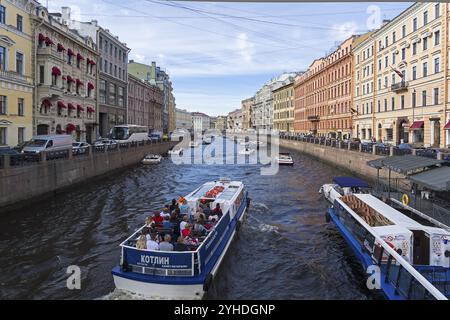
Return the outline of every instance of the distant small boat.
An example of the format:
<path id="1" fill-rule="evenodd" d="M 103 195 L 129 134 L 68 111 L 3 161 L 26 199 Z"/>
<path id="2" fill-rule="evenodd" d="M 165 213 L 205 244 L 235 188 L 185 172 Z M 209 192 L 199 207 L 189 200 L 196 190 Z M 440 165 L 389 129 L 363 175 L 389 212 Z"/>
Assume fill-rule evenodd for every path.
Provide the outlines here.
<path id="1" fill-rule="evenodd" d="M 333 184 L 325 184 L 320 188 L 319 193 L 323 194 L 328 201 L 333 204 L 336 199 L 341 197 L 345 195 L 357 194 L 362 193 L 368 193 L 370 189 L 368 183 L 360 179 L 352 177 L 333 177 Z"/>
<path id="2" fill-rule="evenodd" d="M 183 149 L 179 148 L 175 148 L 173 149 L 168 151 L 168 154 L 171 155 L 182 155 L 183 153 Z"/>
<path id="3" fill-rule="evenodd" d="M 276 158 L 277 163 L 280 165 L 294 165 L 294 162 L 290 154 L 288 153 L 279 153 L 279 156 L 277 157 Z"/>
<path id="4" fill-rule="evenodd" d="M 199 143 L 195 141 L 191 141 L 189 144 L 190 148 L 195 148 L 199 146 Z"/>
<path id="5" fill-rule="evenodd" d="M 151 155 L 147 155 L 141 162 L 143 164 L 158 164 L 160 163 L 162 159 L 161 155 L 157 155 L 149 154 Z"/>
<path id="6" fill-rule="evenodd" d="M 246 148 L 244 149 L 240 151 L 239 150 L 239 155 L 253 155 L 251 154 L 255 153 L 256 150 L 254 149 Z"/>

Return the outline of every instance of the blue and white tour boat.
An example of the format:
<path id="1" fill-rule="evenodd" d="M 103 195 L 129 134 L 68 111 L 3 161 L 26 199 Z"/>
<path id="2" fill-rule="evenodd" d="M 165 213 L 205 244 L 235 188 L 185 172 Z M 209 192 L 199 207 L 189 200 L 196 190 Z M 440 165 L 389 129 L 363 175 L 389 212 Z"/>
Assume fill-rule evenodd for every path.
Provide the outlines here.
<path id="1" fill-rule="evenodd" d="M 378 269 L 379 281 L 377 289 L 381 290 L 385 297 L 392 300 L 411 300 L 434 299 L 447 300 L 450 296 L 450 267 L 450 235 L 448 231 L 430 224 L 419 223 L 370 194 L 351 194 L 335 198 L 334 205 L 327 210 L 327 221 L 332 221 L 336 226 L 365 269 Z"/>
<path id="2" fill-rule="evenodd" d="M 112 272 L 116 288 L 150 298 L 177 299 L 201 299 L 210 287 L 213 280 L 234 236 L 239 229 L 250 202 L 243 182 L 223 178 L 217 181 L 207 182 L 182 199 L 190 215 L 194 214 L 201 204 L 206 205 L 213 209 L 219 205 L 222 212 L 222 215 L 211 230 L 195 244 L 188 247 L 186 251 L 156 251 L 136 249 L 136 241 L 145 225 L 135 232 L 120 245 L 121 251 L 120 265 L 113 268 Z"/>

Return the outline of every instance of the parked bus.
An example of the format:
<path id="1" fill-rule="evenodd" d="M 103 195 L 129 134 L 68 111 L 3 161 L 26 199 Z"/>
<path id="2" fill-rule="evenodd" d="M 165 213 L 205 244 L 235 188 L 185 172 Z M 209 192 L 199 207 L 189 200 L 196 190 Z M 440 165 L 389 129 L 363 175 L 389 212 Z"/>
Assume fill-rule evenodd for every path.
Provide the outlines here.
<path id="1" fill-rule="evenodd" d="M 111 129 L 110 135 L 111 139 L 112 139 L 120 143 L 123 143 L 135 141 L 143 141 L 149 139 L 148 134 L 148 127 L 144 126 L 136 125 L 118 125 Z"/>

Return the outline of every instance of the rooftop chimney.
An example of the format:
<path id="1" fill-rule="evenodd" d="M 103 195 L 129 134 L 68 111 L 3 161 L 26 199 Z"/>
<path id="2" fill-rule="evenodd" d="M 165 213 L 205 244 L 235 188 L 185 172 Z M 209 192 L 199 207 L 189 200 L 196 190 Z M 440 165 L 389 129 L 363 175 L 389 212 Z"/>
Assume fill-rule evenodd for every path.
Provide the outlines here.
<path id="1" fill-rule="evenodd" d="M 66 21 L 70 21 L 71 12 L 71 8 L 69 7 L 62 7 L 61 9 L 62 14 L 61 18 Z"/>

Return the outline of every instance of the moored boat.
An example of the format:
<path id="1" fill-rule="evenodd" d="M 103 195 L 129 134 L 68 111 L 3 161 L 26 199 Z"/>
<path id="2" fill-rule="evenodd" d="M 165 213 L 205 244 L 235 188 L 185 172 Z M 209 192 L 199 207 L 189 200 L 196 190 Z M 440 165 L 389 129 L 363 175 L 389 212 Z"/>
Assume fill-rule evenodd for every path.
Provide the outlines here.
<path id="1" fill-rule="evenodd" d="M 148 155 L 142 160 L 141 161 L 142 164 L 158 164 L 160 163 L 162 159 L 161 155 L 157 155 L 152 154 Z"/>
<path id="2" fill-rule="evenodd" d="M 448 284 L 450 277 L 449 265 L 450 261 L 450 233 L 446 230 L 429 225 L 422 224 L 410 218 L 369 194 L 354 194 L 339 197 L 335 199 L 334 204 L 327 212 L 327 221 L 332 220 L 366 270 L 370 267 L 377 272 L 378 281 L 376 289 L 380 289 L 386 298 L 394 300 L 438 299 L 447 300 L 450 296 L 450 292 Z"/>
<path id="3" fill-rule="evenodd" d="M 173 149 L 168 151 L 168 154 L 171 155 L 182 155 L 183 153 L 183 149 L 181 148 L 176 147 L 174 148 Z"/>
<path id="4" fill-rule="evenodd" d="M 122 253 L 120 265 L 115 267 L 112 272 L 116 288 L 147 297 L 154 297 L 174 299 L 201 299 L 210 287 L 213 280 L 234 236 L 239 229 L 249 204 L 247 192 L 243 183 L 239 181 L 232 181 L 228 179 L 221 179 L 217 181 L 207 182 L 183 198 L 192 214 L 200 204 L 210 206 L 211 208 L 219 206 L 223 213 L 215 225 L 209 232 L 206 237 L 201 238 L 186 251 L 163 251 L 141 250 L 136 248 L 136 238 L 146 226 L 141 227 L 120 245 Z"/>
<path id="5" fill-rule="evenodd" d="M 243 149 L 239 151 L 239 155 L 251 155 L 256 152 L 256 150 L 251 148 L 250 148 L 247 147 Z"/>
<path id="6" fill-rule="evenodd" d="M 276 158 L 277 163 L 280 165 L 290 165 L 290 166 L 294 165 L 294 162 L 292 156 L 291 157 L 290 153 L 279 153 L 279 154 Z"/>

